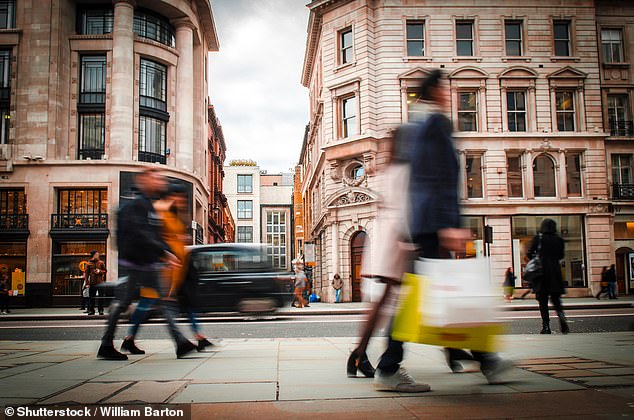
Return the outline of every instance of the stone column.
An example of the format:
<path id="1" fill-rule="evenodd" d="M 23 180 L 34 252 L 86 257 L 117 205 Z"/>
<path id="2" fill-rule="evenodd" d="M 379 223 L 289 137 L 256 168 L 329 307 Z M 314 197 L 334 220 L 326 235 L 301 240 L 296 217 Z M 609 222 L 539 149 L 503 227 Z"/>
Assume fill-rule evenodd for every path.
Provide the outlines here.
<path id="1" fill-rule="evenodd" d="M 134 61 L 134 42 L 133 23 L 135 2 L 131 0 L 114 0 L 114 16 L 112 62 L 111 92 L 110 101 L 110 158 L 118 160 L 132 160 L 134 136 L 134 82 L 135 78 Z"/>
<path id="2" fill-rule="evenodd" d="M 176 28 L 176 47 L 179 53 L 176 81 L 176 163 L 177 167 L 193 173 L 194 117 L 193 100 L 194 96 L 193 89 L 193 36 L 194 24 L 187 18 L 178 19 L 173 22 Z"/>

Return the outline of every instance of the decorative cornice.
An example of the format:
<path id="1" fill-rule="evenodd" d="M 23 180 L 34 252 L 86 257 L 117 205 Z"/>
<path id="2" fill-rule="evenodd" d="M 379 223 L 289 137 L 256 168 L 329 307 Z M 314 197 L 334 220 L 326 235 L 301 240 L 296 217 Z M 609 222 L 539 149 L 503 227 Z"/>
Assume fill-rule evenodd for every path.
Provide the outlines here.
<path id="1" fill-rule="evenodd" d="M 112 2 L 114 6 L 117 6 L 119 4 L 127 4 L 135 8 L 137 4 L 135 0 L 113 0 Z"/>

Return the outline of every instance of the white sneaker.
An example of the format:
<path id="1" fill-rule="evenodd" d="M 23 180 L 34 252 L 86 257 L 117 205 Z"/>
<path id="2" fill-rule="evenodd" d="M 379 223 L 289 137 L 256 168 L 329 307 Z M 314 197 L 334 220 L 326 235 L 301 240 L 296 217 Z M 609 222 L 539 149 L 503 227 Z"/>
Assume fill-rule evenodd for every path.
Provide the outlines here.
<path id="1" fill-rule="evenodd" d="M 374 384 L 375 389 L 379 391 L 392 391 L 408 393 L 419 393 L 431 391 L 430 385 L 422 383 L 417 383 L 408 373 L 404 368 L 400 368 L 395 374 L 386 374 L 377 369 L 375 373 Z"/>
<path id="2" fill-rule="evenodd" d="M 490 384 L 499 384 L 504 382 L 504 374 L 514 367 L 513 361 L 505 360 L 496 361 L 492 367 L 487 369 L 483 369 L 482 372 L 485 376 Z"/>
<path id="3" fill-rule="evenodd" d="M 3 315 L 8 313 L 6 311 L 2 311 L 1 314 L 3 314 Z"/>

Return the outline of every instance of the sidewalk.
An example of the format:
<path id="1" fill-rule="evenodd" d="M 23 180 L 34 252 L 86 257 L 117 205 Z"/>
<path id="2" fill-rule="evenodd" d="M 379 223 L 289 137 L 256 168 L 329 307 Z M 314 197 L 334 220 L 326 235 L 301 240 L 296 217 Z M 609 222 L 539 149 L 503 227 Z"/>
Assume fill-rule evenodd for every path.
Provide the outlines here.
<path id="1" fill-rule="evenodd" d="M 309 308 L 282 308 L 274 314 L 278 316 L 324 315 L 347 315 L 362 314 L 367 312 L 370 304 L 363 302 L 347 302 L 338 304 L 330 303 L 311 303 Z M 0 321 L 41 320 L 63 320 L 86 319 L 88 316 L 77 308 L 62 308 L 22 308 L 12 309 L 10 314 L 0 316 Z M 634 307 L 634 296 L 624 296 L 614 300 L 587 298 L 563 298 L 563 303 L 566 309 L 605 309 Z M 500 304 L 498 308 L 503 311 L 538 311 L 538 304 L 534 299 L 516 300 L 506 304 L 500 297 Z M 234 313 L 207 313 L 200 316 L 201 320 L 223 317 L 244 317 L 244 314 Z M 93 315 L 89 318 L 93 319 L 106 318 L 106 316 Z"/>
<path id="2" fill-rule="evenodd" d="M 141 340 L 138 344 L 148 352 L 121 362 L 94 360 L 98 341 L 0 342 L 0 379 L 3 383 L 0 405 L 37 404 L 91 404 L 196 403 L 192 408 L 193 418 L 229 418 L 288 419 L 306 415 L 310 418 L 445 418 L 584 417 L 634 415 L 634 335 L 630 332 L 540 336 L 536 335 L 504 335 L 504 356 L 517 362 L 503 384 L 489 385 L 477 369 L 467 366 L 468 373 L 452 374 L 446 366 L 443 353 L 436 347 L 407 343 L 404 365 L 416 379 L 432 384 L 432 392 L 417 395 L 377 392 L 373 388 L 371 379 L 345 377 L 346 358 L 357 339 L 349 338 L 274 339 L 229 339 L 220 341 L 208 352 L 195 354 L 180 360 L 176 360 L 172 343 L 167 340 Z M 373 339 L 368 352 L 371 361 L 378 359 L 384 345 L 383 339 Z"/>

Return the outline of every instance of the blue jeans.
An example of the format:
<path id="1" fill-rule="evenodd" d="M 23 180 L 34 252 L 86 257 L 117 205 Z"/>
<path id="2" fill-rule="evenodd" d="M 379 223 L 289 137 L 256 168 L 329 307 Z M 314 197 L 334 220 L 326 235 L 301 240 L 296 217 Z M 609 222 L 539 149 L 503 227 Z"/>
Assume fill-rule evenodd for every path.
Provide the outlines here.
<path id="1" fill-rule="evenodd" d="M 611 299 L 615 299 L 616 297 L 616 283 L 614 282 L 608 282 L 608 297 Z"/>
<path id="2" fill-rule="evenodd" d="M 335 303 L 340 303 L 341 301 L 341 289 L 335 289 Z"/>

